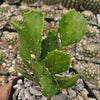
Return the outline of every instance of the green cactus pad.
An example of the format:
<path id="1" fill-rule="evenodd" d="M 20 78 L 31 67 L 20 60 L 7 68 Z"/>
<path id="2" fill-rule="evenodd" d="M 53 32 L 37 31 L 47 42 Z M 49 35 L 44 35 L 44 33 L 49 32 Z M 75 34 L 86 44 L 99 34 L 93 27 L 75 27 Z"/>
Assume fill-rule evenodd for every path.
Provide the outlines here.
<path id="1" fill-rule="evenodd" d="M 26 78 L 32 81 L 36 81 L 36 78 L 35 80 L 34 76 L 31 75 L 25 72 L 24 72 L 18 68 L 13 68 L 20 73 Z"/>
<path id="2" fill-rule="evenodd" d="M 65 77 L 55 76 L 56 79 L 58 83 L 60 88 L 62 89 L 66 89 L 71 87 L 75 85 L 76 84 L 79 77 L 79 75 L 75 74 L 75 75 L 67 77 Z"/>
<path id="3" fill-rule="evenodd" d="M 48 33 L 48 37 L 42 41 L 41 48 L 42 48 L 41 51 L 41 57 L 39 58 L 43 59 L 47 56 L 48 52 L 50 52 L 57 49 L 60 50 L 61 50 L 61 45 L 58 40 L 58 36 L 57 38 L 58 33 L 54 30 L 52 30 Z"/>
<path id="4" fill-rule="evenodd" d="M 42 12 L 40 11 L 31 11 L 25 14 L 24 15 L 23 21 L 22 32 L 24 36 L 24 37 L 28 44 L 30 49 L 32 50 L 33 54 L 35 54 L 35 55 L 38 59 L 40 57 L 41 45 L 41 41 L 42 37 L 41 33 L 43 32 L 44 22 L 43 24 L 44 18 L 44 16 Z"/>
<path id="5" fill-rule="evenodd" d="M 52 29 L 48 32 L 48 37 L 51 37 L 58 36 L 58 32 L 56 30 Z"/>
<path id="6" fill-rule="evenodd" d="M 30 53 L 30 49 L 28 49 L 28 46 L 27 42 L 26 42 L 24 37 L 22 33 L 22 30 L 19 26 L 17 21 L 13 20 L 12 21 L 11 20 L 12 24 L 18 33 L 20 38 L 20 50 L 19 51 L 20 55 L 24 61 L 31 59 Z"/>
<path id="7" fill-rule="evenodd" d="M 64 72 L 68 70 L 70 65 L 70 59 L 71 61 L 70 55 L 64 52 L 55 50 L 56 51 L 53 51 L 49 53 L 48 54 L 46 58 L 45 63 L 46 66 L 52 74 L 58 74 L 62 72 Z"/>
<path id="8" fill-rule="evenodd" d="M 62 45 L 65 46 L 66 46 L 79 42 L 85 34 L 87 29 L 87 24 L 86 20 L 80 13 L 73 10 L 69 10 L 69 12 L 64 15 L 63 16 L 59 23 L 59 28 L 61 40 Z"/>
<path id="9" fill-rule="evenodd" d="M 48 71 L 44 71 L 44 73 L 40 80 L 40 83 L 42 90 L 43 95 L 49 98 L 53 96 L 57 93 L 58 89 L 58 87 L 57 83 L 53 78 Z"/>

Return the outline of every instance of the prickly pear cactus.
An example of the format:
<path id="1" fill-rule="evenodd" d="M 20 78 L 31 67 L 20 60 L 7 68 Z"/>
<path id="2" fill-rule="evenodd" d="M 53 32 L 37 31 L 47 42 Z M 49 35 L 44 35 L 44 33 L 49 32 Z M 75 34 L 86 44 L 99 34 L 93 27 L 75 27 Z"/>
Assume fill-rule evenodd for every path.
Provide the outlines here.
<path id="1" fill-rule="evenodd" d="M 69 77 L 61 77 L 56 75 L 63 72 L 64 72 L 68 70 L 70 65 L 70 59 L 71 61 L 70 55 L 62 51 L 61 50 L 61 45 L 68 45 L 73 44 L 72 40 L 73 41 L 76 41 L 73 43 L 76 43 L 77 42 L 83 37 L 84 33 L 86 30 L 87 25 L 83 17 L 78 13 L 72 10 L 70 10 L 67 14 L 63 15 L 65 16 L 65 20 L 63 16 L 60 22 L 60 31 L 62 44 L 58 41 L 58 32 L 54 30 L 52 30 L 48 33 L 48 37 L 44 40 L 41 42 L 41 37 L 42 39 L 41 33 L 43 32 L 44 24 L 44 16 L 42 12 L 40 11 L 31 11 L 27 13 L 24 15 L 22 27 L 19 27 L 18 23 L 16 21 L 12 21 L 12 23 L 15 28 L 19 34 L 20 40 L 20 56 L 21 56 L 23 61 L 27 68 L 34 72 L 34 76 L 30 75 L 27 73 L 17 68 L 15 68 L 15 70 L 20 72 L 23 76 L 33 81 L 36 81 L 41 86 L 43 95 L 49 98 L 53 96 L 59 92 L 61 88 L 62 89 L 67 88 L 74 86 L 76 84 L 77 80 L 79 77 L 79 75 L 75 74 Z M 67 30 L 71 25 L 73 22 L 73 29 L 72 27 L 69 31 L 68 29 L 69 35 L 67 37 L 66 35 L 66 29 L 63 28 L 67 28 Z M 79 25 L 84 25 L 81 27 L 77 28 L 75 24 L 75 22 Z M 32 60 L 31 53 L 35 55 L 35 58 L 33 59 Z M 70 20 L 71 22 L 71 24 L 65 24 L 65 23 Z M 76 20 L 77 16 L 79 20 L 77 22 Z M 64 24 L 66 25 L 69 27 L 64 27 Z M 40 59 L 41 57 L 45 60 Z M 77 31 L 79 35 L 77 35 Z M 76 29 L 76 30 L 74 29 L 75 27 Z M 63 38 L 61 37 L 64 36 Z M 80 23 L 81 20 L 81 24 Z M 69 21 L 68 23 L 70 23 Z M 74 32 L 75 30 L 75 34 Z M 69 37 L 69 41 L 68 39 Z M 42 45 L 40 44 L 42 43 Z M 69 17 L 66 17 L 67 16 Z M 63 30 L 65 31 L 62 31 Z M 65 41 L 66 40 L 68 41 Z"/>

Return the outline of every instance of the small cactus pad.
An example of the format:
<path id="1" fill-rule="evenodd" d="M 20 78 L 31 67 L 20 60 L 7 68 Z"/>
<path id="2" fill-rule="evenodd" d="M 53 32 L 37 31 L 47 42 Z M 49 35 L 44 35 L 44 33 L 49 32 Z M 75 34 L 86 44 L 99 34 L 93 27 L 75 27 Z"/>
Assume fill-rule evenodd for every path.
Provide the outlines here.
<path id="1" fill-rule="evenodd" d="M 48 37 L 51 37 L 58 36 L 58 32 L 56 30 L 52 29 L 48 32 Z"/>
<path id="2" fill-rule="evenodd" d="M 66 46 L 79 42 L 85 34 L 87 29 L 87 24 L 86 20 L 80 13 L 73 10 L 69 10 L 69 12 L 63 15 L 62 18 L 59 23 L 59 28 L 61 40 L 63 46 Z"/>
<path id="3" fill-rule="evenodd" d="M 58 87 L 57 83 L 56 82 L 53 78 L 48 71 L 45 71 L 43 75 L 40 80 L 40 83 L 42 90 L 43 95 L 49 98 L 50 97 L 54 96 L 57 92 L 59 88 Z"/>
<path id="4" fill-rule="evenodd" d="M 76 84 L 79 77 L 79 76 L 80 75 L 76 74 L 72 76 L 66 77 L 55 76 L 56 79 L 58 83 L 60 88 L 62 89 L 66 89 L 71 87 L 75 85 Z"/>
<path id="5" fill-rule="evenodd" d="M 32 50 L 33 54 L 35 54 L 35 55 L 38 59 L 40 57 L 41 45 L 41 40 L 42 38 L 41 33 L 43 32 L 44 22 L 43 24 L 44 18 L 44 16 L 42 12 L 40 11 L 31 11 L 25 14 L 24 15 L 23 21 L 22 32 L 24 36 L 24 37 L 28 44 L 30 49 Z"/>
<path id="6" fill-rule="evenodd" d="M 60 45 L 57 35 L 58 37 L 58 33 L 54 30 L 52 30 L 48 33 L 48 37 L 42 41 L 41 48 L 41 57 L 39 58 L 44 59 L 48 53 L 49 52 L 50 52 L 57 49 L 57 50 L 61 50 L 61 43 Z"/>
<path id="7" fill-rule="evenodd" d="M 19 26 L 17 21 L 13 20 L 12 21 L 11 20 L 12 24 L 18 33 L 20 38 L 20 48 L 19 53 L 20 51 L 20 57 L 21 55 L 22 59 L 26 61 L 27 60 L 31 59 L 30 52 L 30 50 L 26 48 L 28 48 L 28 45 L 24 38 L 24 36 L 22 34 L 22 30 Z"/>
<path id="8" fill-rule="evenodd" d="M 52 74 L 58 74 L 62 72 L 64 72 L 68 70 L 70 65 L 70 59 L 71 61 L 70 55 L 64 52 L 55 50 L 56 51 L 53 51 L 49 53 L 48 54 L 46 58 L 45 63 L 46 66 Z"/>

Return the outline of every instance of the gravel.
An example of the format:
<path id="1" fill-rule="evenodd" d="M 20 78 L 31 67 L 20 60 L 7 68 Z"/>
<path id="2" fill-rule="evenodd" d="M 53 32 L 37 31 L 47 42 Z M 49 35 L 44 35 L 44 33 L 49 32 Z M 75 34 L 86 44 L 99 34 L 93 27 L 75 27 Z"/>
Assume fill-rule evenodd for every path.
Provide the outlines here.
<path id="1" fill-rule="evenodd" d="M 15 100 L 17 99 L 20 100 L 26 99 L 28 100 L 32 100 L 30 99 L 35 100 L 39 100 L 37 99 L 42 100 L 48 100 L 47 98 L 43 96 L 41 91 L 41 87 L 35 83 L 25 78 L 24 77 L 24 81 L 23 83 L 21 79 L 17 80 L 17 84 L 12 87 L 16 90 L 15 91 L 13 95 L 13 99 Z M 84 86 L 83 80 L 79 78 L 75 87 L 74 85 L 73 87 L 66 90 L 66 94 L 63 93 L 65 92 L 63 92 L 58 95 L 56 95 L 50 98 L 52 99 L 49 100 L 84 100 L 84 98 L 87 98 L 89 100 L 90 100 L 90 99 L 88 96 L 89 92 L 87 90 Z M 68 72 L 67 70 L 66 74 L 70 74 L 65 76 L 73 75 L 72 74 L 72 72 Z M 93 98 L 92 97 L 91 100 L 96 100 Z M 27 86 L 26 84 L 27 82 Z M 15 98 L 16 95 L 16 99 Z M 18 95 L 18 99 L 17 97 Z"/>

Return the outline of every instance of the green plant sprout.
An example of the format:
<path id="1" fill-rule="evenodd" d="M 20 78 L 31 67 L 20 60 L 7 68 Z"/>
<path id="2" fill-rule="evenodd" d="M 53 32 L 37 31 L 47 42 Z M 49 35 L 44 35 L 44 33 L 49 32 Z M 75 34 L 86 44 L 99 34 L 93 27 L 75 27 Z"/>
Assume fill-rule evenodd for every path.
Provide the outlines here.
<path id="1" fill-rule="evenodd" d="M 76 10 L 70 10 L 69 12 L 62 16 L 61 20 L 59 22 L 59 28 L 61 43 L 59 41 L 58 36 L 58 32 L 55 30 L 50 30 L 50 32 L 48 32 L 48 36 L 46 39 L 42 40 L 42 34 L 44 26 L 44 13 L 43 15 L 42 11 L 31 11 L 25 14 L 24 14 L 22 27 L 19 27 L 18 22 L 16 21 L 12 21 L 12 24 L 19 34 L 20 40 L 20 55 L 26 67 L 32 71 L 34 75 L 34 77 L 23 71 L 17 68 L 15 68 L 15 70 L 20 72 L 22 75 L 30 80 L 35 81 L 41 86 L 43 95 L 49 98 L 53 96 L 58 93 L 60 89 L 64 89 L 69 88 L 75 85 L 79 76 L 80 75 L 74 74 L 73 76 L 65 77 L 61 77 L 56 75 L 59 74 L 68 70 L 70 65 L 70 61 L 71 61 L 70 55 L 62 51 L 62 46 L 67 46 L 78 42 L 82 39 L 86 32 L 87 28 L 87 23 L 85 19 L 80 13 L 75 11 Z M 32 60 L 31 54 L 35 54 L 35 58 L 33 59 Z"/>

